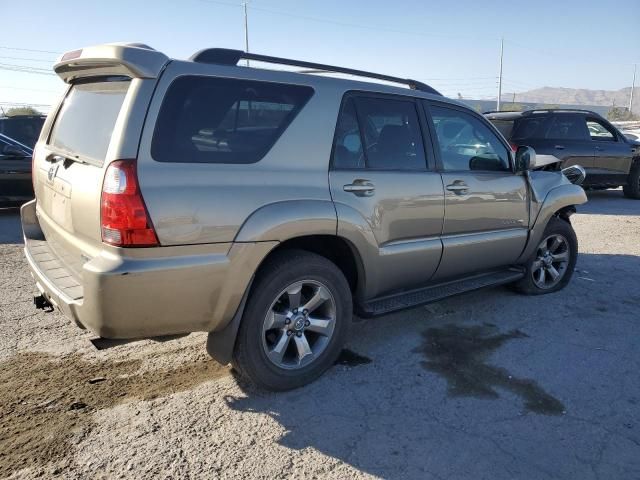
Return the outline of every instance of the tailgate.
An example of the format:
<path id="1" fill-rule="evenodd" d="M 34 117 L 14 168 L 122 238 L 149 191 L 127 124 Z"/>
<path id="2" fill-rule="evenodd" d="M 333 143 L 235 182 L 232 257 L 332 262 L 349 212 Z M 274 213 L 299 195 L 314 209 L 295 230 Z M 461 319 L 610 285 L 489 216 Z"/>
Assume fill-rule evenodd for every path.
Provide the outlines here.
<path id="1" fill-rule="evenodd" d="M 47 121 L 34 152 L 33 172 L 38 222 L 53 253 L 69 268 L 74 276 L 80 277 L 83 263 L 98 254 L 101 248 L 100 208 L 102 184 L 106 168 L 114 159 L 135 158 L 146 111 L 157 79 L 146 71 L 144 78 L 136 77 L 136 70 L 116 56 L 132 57 L 128 50 L 143 50 L 156 59 L 158 52 L 132 47 L 106 46 L 93 47 L 83 54 L 84 50 L 66 54 L 55 69 L 70 85 L 60 105 Z M 96 51 L 105 54 L 111 52 L 113 57 L 96 59 Z"/>

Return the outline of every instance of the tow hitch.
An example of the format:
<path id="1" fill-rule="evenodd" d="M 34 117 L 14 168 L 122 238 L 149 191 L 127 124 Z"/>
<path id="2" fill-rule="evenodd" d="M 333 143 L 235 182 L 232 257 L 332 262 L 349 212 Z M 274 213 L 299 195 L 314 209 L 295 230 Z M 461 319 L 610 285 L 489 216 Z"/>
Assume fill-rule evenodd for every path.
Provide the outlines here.
<path id="1" fill-rule="evenodd" d="M 54 307 L 52 303 L 43 295 L 33 296 L 34 304 L 36 308 L 36 309 L 40 309 L 46 312 L 52 312 L 54 311 Z"/>

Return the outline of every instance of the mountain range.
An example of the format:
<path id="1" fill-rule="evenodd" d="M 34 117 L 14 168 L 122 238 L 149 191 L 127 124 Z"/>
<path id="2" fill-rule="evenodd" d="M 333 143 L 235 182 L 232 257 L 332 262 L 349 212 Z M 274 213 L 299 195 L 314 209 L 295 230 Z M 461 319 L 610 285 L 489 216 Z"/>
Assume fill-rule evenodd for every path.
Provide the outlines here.
<path id="1" fill-rule="evenodd" d="M 557 105 L 574 105 L 610 107 L 626 107 L 628 106 L 631 87 L 624 88 L 619 90 L 597 90 L 551 87 L 543 87 L 527 91 L 515 93 L 515 102 Z M 634 92 L 633 112 L 640 115 L 640 87 L 635 87 Z M 514 97 L 514 93 L 504 93 L 501 98 L 503 102 L 512 102 Z"/>

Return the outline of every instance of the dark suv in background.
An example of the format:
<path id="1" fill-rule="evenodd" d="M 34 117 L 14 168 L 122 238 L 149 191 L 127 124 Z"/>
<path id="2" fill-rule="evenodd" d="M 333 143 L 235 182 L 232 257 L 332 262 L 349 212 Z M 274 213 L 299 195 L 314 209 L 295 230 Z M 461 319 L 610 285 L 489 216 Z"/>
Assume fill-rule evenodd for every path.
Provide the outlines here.
<path id="1" fill-rule="evenodd" d="M 550 110 L 533 110 L 522 112 L 486 112 L 485 116 L 497 127 L 509 142 L 514 150 L 521 145 L 532 146 L 538 154 L 552 155 L 558 158 L 561 162 L 546 168 L 558 169 L 577 164 L 583 166 L 587 174 L 583 187 L 593 189 L 623 187 L 625 196 L 640 200 L 640 142 L 629 139 L 608 121 L 596 113 L 588 110 L 548 109 Z"/>
<path id="2" fill-rule="evenodd" d="M 16 115 L 14 116 L 0 117 L 0 133 L 32 149 L 37 141 L 46 117 L 43 115 Z"/>

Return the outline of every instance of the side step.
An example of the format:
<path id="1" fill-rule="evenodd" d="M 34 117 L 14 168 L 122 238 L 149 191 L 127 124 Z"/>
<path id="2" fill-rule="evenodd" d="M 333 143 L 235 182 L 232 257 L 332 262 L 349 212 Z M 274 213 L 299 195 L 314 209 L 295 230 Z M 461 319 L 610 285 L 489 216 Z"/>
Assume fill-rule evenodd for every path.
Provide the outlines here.
<path id="1" fill-rule="evenodd" d="M 524 270 L 515 268 L 482 274 L 460 280 L 452 281 L 397 294 L 374 299 L 364 304 L 358 313 L 364 317 L 377 316 L 399 310 L 433 302 L 452 296 L 491 286 L 495 286 L 516 281 L 524 276 Z"/>

